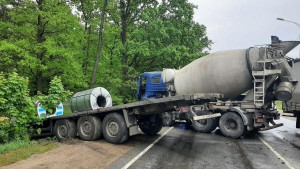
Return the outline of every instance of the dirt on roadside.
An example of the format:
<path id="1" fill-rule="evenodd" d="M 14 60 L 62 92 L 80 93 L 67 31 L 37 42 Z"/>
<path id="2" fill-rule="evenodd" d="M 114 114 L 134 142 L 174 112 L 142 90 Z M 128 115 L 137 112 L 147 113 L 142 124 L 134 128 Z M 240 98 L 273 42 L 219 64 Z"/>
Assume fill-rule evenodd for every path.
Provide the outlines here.
<path id="1" fill-rule="evenodd" d="M 82 169 L 91 169 L 95 168 L 99 169 L 108 167 L 110 165 L 116 160 L 134 147 L 133 143 L 129 143 L 120 145 L 116 145 L 108 143 L 103 140 L 95 141 L 83 141 L 75 139 L 64 143 L 60 147 L 56 149 L 42 154 L 34 155 L 29 158 L 1 168 L 6 169 L 66 169 L 71 169 L 75 168 Z"/>

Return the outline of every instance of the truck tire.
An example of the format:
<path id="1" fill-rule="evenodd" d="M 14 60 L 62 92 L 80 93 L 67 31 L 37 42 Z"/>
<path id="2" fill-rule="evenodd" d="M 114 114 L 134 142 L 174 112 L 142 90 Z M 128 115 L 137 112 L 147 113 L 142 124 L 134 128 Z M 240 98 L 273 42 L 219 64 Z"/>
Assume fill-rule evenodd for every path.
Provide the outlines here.
<path id="1" fill-rule="evenodd" d="M 128 129 L 124 118 L 123 116 L 117 113 L 113 113 L 106 115 L 103 121 L 102 128 L 102 132 L 104 137 L 106 141 L 115 144 L 119 144 L 126 141 L 128 139 L 129 135 Z"/>
<path id="2" fill-rule="evenodd" d="M 186 121 L 185 125 L 187 126 L 185 127 L 192 127 L 192 120 L 190 119 L 186 119 L 188 120 L 184 120 Z"/>
<path id="3" fill-rule="evenodd" d="M 220 117 L 219 122 L 219 127 L 222 134 L 227 137 L 233 138 L 237 138 L 241 137 L 244 133 L 245 131 L 245 127 L 242 119 L 241 116 L 236 113 L 232 112 L 227 112 Z"/>
<path id="4" fill-rule="evenodd" d="M 77 123 L 77 127 L 78 133 L 81 139 L 88 141 L 96 140 L 96 139 L 100 138 L 101 134 L 101 121 L 99 117 L 95 116 L 84 116 L 80 117 Z"/>
<path id="5" fill-rule="evenodd" d="M 250 138 L 255 136 L 255 135 L 259 133 L 259 129 L 257 128 L 250 131 L 246 131 L 248 130 L 245 128 L 244 137 L 246 138 Z"/>
<path id="6" fill-rule="evenodd" d="M 160 132 L 163 126 L 162 120 L 158 114 L 156 115 L 144 116 L 138 120 L 138 124 L 140 128 L 146 135 L 151 135 L 149 136 L 155 135 L 159 132 Z"/>
<path id="7" fill-rule="evenodd" d="M 68 119 L 65 119 L 61 120 L 57 120 L 54 127 L 54 133 L 58 141 L 63 141 L 71 138 L 75 138 L 76 134 L 77 134 L 76 125 L 75 121 L 73 120 Z"/>
<path id="8" fill-rule="evenodd" d="M 195 131 L 204 133 L 208 133 L 213 131 L 215 130 L 217 126 L 216 119 L 212 118 L 210 119 L 201 120 L 197 121 L 191 120 L 192 126 L 193 127 Z M 212 114 L 211 112 L 205 111 L 198 111 L 196 112 L 197 116 Z"/>

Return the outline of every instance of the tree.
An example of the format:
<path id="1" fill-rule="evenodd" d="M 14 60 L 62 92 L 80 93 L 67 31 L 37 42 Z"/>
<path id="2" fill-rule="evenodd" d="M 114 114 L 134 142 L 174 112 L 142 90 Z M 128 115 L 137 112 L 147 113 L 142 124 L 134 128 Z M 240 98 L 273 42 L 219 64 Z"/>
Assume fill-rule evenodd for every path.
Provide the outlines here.
<path id="1" fill-rule="evenodd" d="M 129 61 L 129 65 L 134 67 L 138 72 L 160 70 L 164 68 L 179 68 L 202 56 L 207 54 L 204 50 L 210 47 L 211 41 L 207 39 L 205 26 L 198 24 L 193 21 L 193 9 L 196 7 L 186 1 L 168 0 L 170 1 L 164 1 L 157 7 L 155 7 L 144 12 L 143 16 L 138 28 L 134 33 L 130 49 L 132 56 L 132 60 Z"/>
<path id="2" fill-rule="evenodd" d="M 58 105 L 63 102 L 68 101 L 72 93 L 69 91 L 64 89 L 63 85 L 60 78 L 55 76 L 51 81 L 50 84 L 48 94 L 46 95 L 40 93 L 35 97 L 38 102 L 45 108 L 47 112 L 51 114 L 54 113 L 55 110 Z"/>
<path id="3" fill-rule="evenodd" d="M 206 35 L 206 27 L 194 22 L 193 18 L 195 6 L 186 0 L 165 0 L 160 3 L 156 1 L 142 1 L 120 0 L 119 10 L 120 12 L 120 24 L 121 32 L 120 36 L 123 47 L 121 50 L 122 66 L 122 88 L 127 90 L 121 91 L 121 95 L 126 97 L 124 101 L 128 102 L 132 101 L 135 88 L 134 86 L 136 78 L 140 73 L 150 71 L 158 71 L 168 67 L 171 68 L 179 68 L 200 57 L 207 54 L 204 50 L 210 46 L 211 42 Z M 114 23 L 118 23 L 116 20 Z"/>
<path id="4" fill-rule="evenodd" d="M 71 3 L 72 4 L 72 8 L 76 8 L 76 11 L 78 11 L 77 16 L 79 17 L 80 21 L 80 22 L 84 24 L 83 40 L 81 44 L 85 57 L 82 61 L 82 66 L 83 72 L 85 76 L 88 76 L 90 72 L 90 66 L 93 65 L 94 61 L 94 57 L 90 57 L 96 55 L 97 46 L 95 45 L 97 42 L 96 38 L 98 37 L 97 34 L 97 24 L 98 26 L 97 21 L 99 20 L 100 14 L 100 4 L 103 4 L 101 0 L 72 0 Z"/>
<path id="5" fill-rule="evenodd" d="M 83 59 L 82 56 L 82 51 L 80 50 L 82 37 L 82 27 L 78 21 L 78 18 L 71 13 L 71 9 L 65 2 L 58 0 L 37 0 L 36 2 L 26 0 L 24 1 L 17 1 L 20 3 L 9 3 L 12 1 L 6 1 L 10 6 L 9 10 L 6 12 L 8 17 L 4 20 L 0 20 L 1 27 L 4 31 L 0 33 L 1 40 L 0 55 L 6 55 L 7 63 L 15 63 L 12 65 L 20 74 L 20 75 L 29 77 L 31 93 L 35 95 L 38 91 L 46 93 L 47 92 L 48 84 L 54 75 L 60 75 L 65 86 L 69 89 L 78 89 L 83 88 L 87 85 L 87 81 L 79 80 L 84 78 L 80 65 Z"/>
<path id="6" fill-rule="evenodd" d="M 69 1 L 53 0 L 1 0 L 0 7 L 0 71 L 8 73 L 17 71 L 20 76 L 28 77 L 30 94 L 35 95 L 39 91 L 47 95 L 50 81 L 55 76 L 59 76 L 65 88 L 74 92 L 86 89 L 93 79 L 93 85 L 107 88 L 113 96 L 114 104 L 126 103 L 134 101 L 134 93 L 136 89 L 136 77 L 146 71 L 160 71 L 164 68 L 179 68 L 206 54 L 211 42 L 207 37 L 205 26 L 193 21 L 193 10 L 197 7 L 185 0 L 107 0 L 106 10 L 103 10 L 106 0 L 73 0 Z M 105 16 L 105 19 L 101 19 L 101 13 Z M 101 69 L 97 70 L 98 65 Z M 100 20 L 102 24 L 98 25 Z"/>
<path id="7" fill-rule="evenodd" d="M 29 139 L 30 129 L 30 125 L 38 124 L 40 121 L 35 112 L 34 103 L 29 96 L 28 83 L 28 79 L 21 77 L 15 72 L 9 73 L 4 73 L 0 72 L 0 117 L 5 117 L 9 118 L 9 121 L 0 122 L 0 143 L 3 143 L 12 140 Z"/>
<path id="8" fill-rule="evenodd" d="M 95 64 L 92 76 L 92 80 L 90 86 L 90 88 L 93 88 L 94 86 L 96 75 L 98 69 L 100 57 L 102 50 L 103 37 L 102 32 L 104 23 L 105 15 L 105 11 L 107 6 L 108 0 L 104 0 L 104 3 L 101 15 L 101 19 L 99 25 L 99 35 L 98 48 Z"/>

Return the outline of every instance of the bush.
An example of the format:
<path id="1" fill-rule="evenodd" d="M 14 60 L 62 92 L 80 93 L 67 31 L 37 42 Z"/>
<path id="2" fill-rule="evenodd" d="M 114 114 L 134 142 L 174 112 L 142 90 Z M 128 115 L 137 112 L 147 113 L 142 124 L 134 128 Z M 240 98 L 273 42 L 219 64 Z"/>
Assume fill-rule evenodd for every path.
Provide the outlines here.
<path id="1" fill-rule="evenodd" d="M 63 85 L 60 78 L 55 76 L 51 81 L 50 84 L 48 95 L 44 95 L 40 93 L 36 96 L 36 100 L 38 100 L 41 105 L 46 109 L 47 113 L 51 113 L 50 114 L 54 113 L 55 110 L 58 105 L 62 102 L 64 102 L 68 100 L 72 94 L 70 91 L 64 89 Z"/>
<path id="2" fill-rule="evenodd" d="M 28 79 L 21 77 L 16 73 L 9 73 L 7 74 L 0 72 L 0 117 L 5 117 L 10 120 L 2 120 L 0 123 L 0 143 L 7 142 L 11 140 L 16 140 L 29 139 L 31 129 L 30 128 L 30 124 L 36 124 L 40 122 L 40 120 L 37 116 L 33 100 L 29 96 L 28 83 Z"/>

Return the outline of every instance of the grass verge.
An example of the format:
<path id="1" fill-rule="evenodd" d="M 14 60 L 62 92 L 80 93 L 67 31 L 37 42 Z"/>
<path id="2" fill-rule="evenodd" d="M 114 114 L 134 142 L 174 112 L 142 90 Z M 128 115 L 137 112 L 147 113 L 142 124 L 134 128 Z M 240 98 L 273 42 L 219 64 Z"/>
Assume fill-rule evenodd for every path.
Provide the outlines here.
<path id="1" fill-rule="evenodd" d="M 45 140 L 41 140 L 39 141 L 17 141 L 4 144 L 0 145 L 0 167 L 8 165 L 13 163 L 27 158 L 34 154 L 40 154 L 58 147 L 59 145 L 58 143 L 54 141 Z"/>

